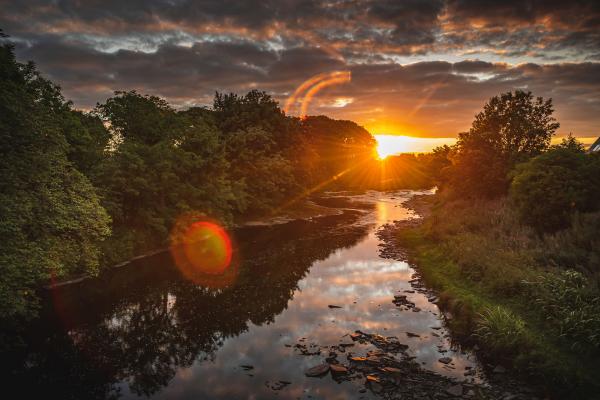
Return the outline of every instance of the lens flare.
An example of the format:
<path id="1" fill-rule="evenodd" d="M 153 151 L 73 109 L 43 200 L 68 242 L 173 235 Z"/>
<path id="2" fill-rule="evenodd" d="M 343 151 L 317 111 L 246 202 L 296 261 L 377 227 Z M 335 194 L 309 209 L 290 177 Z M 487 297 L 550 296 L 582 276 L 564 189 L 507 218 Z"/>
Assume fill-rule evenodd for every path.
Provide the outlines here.
<path id="1" fill-rule="evenodd" d="M 170 249 L 175 263 L 185 277 L 195 283 L 201 285 L 214 288 L 220 288 L 228 286 L 234 282 L 237 275 L 237 269 L 232 260 L 232 245 L 231 240 L 225 229 L 215 222 L 202 220 L 189 223 L 179 223 L 172 234 L 172 244 Z"/>
<path id="2" fill-rule="evenodd" d="M 299 95 L 303 92 L 308 89 L 313 85 L 326 78 L 330 73 L 321 73 L 310 78 L 303 82 L 294 92 L 287 100 L 284 109 L 284 113 L 288 114 L 290 110 L 294 105 Z"/>
<path id="3" fill-rule="evenodd" d="M 327 87 L 339 84 L 346 83 L 351 81 L 351 71 L 334 71 L 327 73 L 323 73 L 313 76 L 302 83 L 287 100 L 284 109 L 284 111 L 287 115 L 297 102 L 302 93 L 305 92 L 305 93 L 300 102 L 300 117 L 305 118 L 311 101 L 316 94 L 321 90 Z"/>
<path id="4" fill-rule="evenodd" d="M 303 119 L 307 114 L 308 108 L 310 103 L 315 95 L 321 90 L 327 87 L 340 84 L 346 83 L 351 81 L 351 75 L 350 71 L 336 71 L 338 72 L 331 73 L 329 77 L 323 80 L 316 84 L 307 91 L 303 99 L 301 107 L 300 115 Z"/>

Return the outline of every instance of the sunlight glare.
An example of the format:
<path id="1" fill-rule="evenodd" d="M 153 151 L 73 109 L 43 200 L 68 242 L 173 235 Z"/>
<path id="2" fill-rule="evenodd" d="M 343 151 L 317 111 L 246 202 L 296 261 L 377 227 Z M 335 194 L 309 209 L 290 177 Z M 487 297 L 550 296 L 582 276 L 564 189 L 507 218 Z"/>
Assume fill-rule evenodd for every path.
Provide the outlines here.
<path id="1" fill-rule="evenodd" d="M 436 146 L 448 145 L 452 145 L 456 142 L 456 138 L 426 138 L 407 136 L 383 134 L 373 135 L 377 142 L 377 155 L 382 160 L 389 156 L 404 153 L 420 153 L 432 151 Z"/>
<path id="2" fill-rule="evenodd" d="M 406 151 L 406 145 L 404 136 L 391 135 L 374 135 L 377 142 L 377 154 L 379 158 L 383 160 L 389 156 L 401 153 Z"/>

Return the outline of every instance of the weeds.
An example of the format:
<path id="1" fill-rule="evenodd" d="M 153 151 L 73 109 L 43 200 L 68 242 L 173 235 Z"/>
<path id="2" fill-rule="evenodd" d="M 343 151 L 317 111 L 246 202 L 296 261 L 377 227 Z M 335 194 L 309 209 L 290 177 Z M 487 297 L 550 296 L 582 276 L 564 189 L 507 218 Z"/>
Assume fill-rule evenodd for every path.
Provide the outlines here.
<path id="1" fill-rule="evenodd" d="M 520 350 L 529 346 L 528 339 L 526 333 L 525 322 L 519 317 L 507 309 L 501 306 L 498 306 L 485 309 L 479 316 L 480 319 L 475 334 L 476 337 L 496 354 L 508 355 L 517 354 Z"/>

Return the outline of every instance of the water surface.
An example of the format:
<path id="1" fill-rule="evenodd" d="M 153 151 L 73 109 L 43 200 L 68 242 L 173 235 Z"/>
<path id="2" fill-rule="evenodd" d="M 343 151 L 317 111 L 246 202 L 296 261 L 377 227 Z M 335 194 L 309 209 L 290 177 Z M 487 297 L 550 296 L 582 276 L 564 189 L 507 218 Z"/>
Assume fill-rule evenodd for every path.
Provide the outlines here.
<path id="1" fill-rule="evenodd" d="M 252 226 L 234 232 L 240 275 L 232 288 L 212 289 L 186 281 L 173 265 L 168 253 L 158 255 L 105 275 L 100 279 L 54 292 L 52 305 L 26 336 L 23 350 L 12 355 L 12 382 L 45 394 L 55 393 L 67 398 L 229 399 L 234 398 L 267 399 L 321 398 L 326 399 L 373 398 L 375 394 L 364 390 L 364 380 L 335 382 L 329 375 L 320 379 L 305 377 L 304 370 L 324 361 L 332 346 L 350 342 L 348 335 L 356 330 L 396 337 L 409 346 L 408 352 L 422 367 L 447 376 L 464 379 L 465 367 L 478 368 L 474 356 L 452 347 L 437 306 L 429 301 L 426 294 L 413 291 L 410 281 L 415 271 L 405 262 L 380 257 L 381 242 L 375 233 L 383 224 L 417 217 L 401 204 L 416 192 L 403 191 L 385 193 L 373 192 L 352 196 L 352 200 L 363 204 L 359 210 L 347 210 L 342 214 L 272 226 Z M 394 294 L 405 294 L 421 311 L 401 310 L 392 303 Z M 370 349 L 369 344 L 356 344 L 345 351 L 362 356 Z M 442 357 L 450 357 L 454 361 L 448 365 L 437 361 Z M 344 194 L 330 193 L 330 201 Z"/>

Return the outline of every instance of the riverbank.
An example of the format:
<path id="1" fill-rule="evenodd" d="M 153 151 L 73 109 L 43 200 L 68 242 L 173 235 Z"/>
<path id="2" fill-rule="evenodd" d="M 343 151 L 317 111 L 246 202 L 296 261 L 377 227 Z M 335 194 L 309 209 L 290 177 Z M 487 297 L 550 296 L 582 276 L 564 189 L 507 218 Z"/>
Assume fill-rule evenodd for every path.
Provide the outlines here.
<path id="1" fill-rule="evenodd" d="M 439 293 L 438 304 L 445 314 L 448 326 L 452 332 L 462 343 L 475 349 L 482 360 L 495 368 L 512 371 L 515 376 L 542 387 L 549 398 L 593 398 L 598 392 L 598 373 L 594 366 L 598 352 L 594 346 L 586 341 L 584 327 L 578 326 L 568 332 L 565 325 L 558 327 L 547 311 L 551 305 L 575 312 L 579 306 L 571 304 L 568 296 L 583 296 L 584 288 L 571 286 L 564 270 L 545 266 L 543 260 L 548 259 L 548 238 L 542 240 L 516 223 L 508 207 L 503 201 L 470 203 L 465 202 L 441 203 L 437 196 L 416 196 L 404 204 L 425 218 L 396 223 L 387 233 L 386 249 L 391 254 L 404 254 L 416 267 L 425 284 Z"/>

